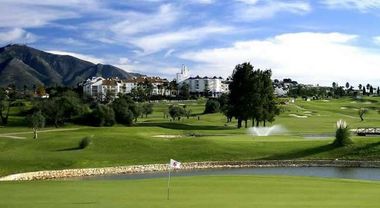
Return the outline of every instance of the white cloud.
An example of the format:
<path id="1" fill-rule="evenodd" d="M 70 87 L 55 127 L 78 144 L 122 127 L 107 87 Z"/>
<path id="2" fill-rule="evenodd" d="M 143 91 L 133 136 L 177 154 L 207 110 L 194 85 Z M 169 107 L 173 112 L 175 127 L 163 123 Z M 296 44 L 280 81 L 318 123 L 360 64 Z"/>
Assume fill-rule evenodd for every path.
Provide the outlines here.
<path id="1" fill-rule="evenodd" d="M 143 54 L 149 54 L 157 52 L 166 49 L 171 48 L 179 44 L 188 44 L 185 42 L 192 42 L 201 41 L 210 35 L 215 34 L 221 34 L 229 32 L 234 28 L 226 26 L 219 26 L 210 25 L 197 28 L 184 29 L 176 32 L 169 32 L 154 34 L 132 39 L 130 42 L 143 50 Z"/>
<path id="2" fill-rule="evenodd" d="M 237 0 L 238 2 L 242 2 L 244 5 L 239 8 L 236 12 L 236 16 L 241 19 L 249 21 L 251 20 L 255 20 L 271 18 L 277 14 L 283 12 L 297 14 L 305 14 L 311 11 L 311 7 L 309 3 L 304 1 L 273 1 L 269 0 L 265 1 L 261 0 Z"/>
<path id="3" fill-rule="evenodd" d="M 62 44 L 70 46 L 84 46 L 88 45 L 84 42 L 77 39 L 71 38 L 58 38 L 54 40 L 55 43 Z"/>
<path id="4" fill-rule="evenodd" d="M 215 3 L 216 0 L 188 0 L 192 3 L 203 4 L 211 4 Z"/>
<path id="5" fill-rule="evenodd" d="M 38 38 L 37 36 L 20 28 L 11 28 L 13 29 L 0 30 L 0 44 L 19 43 L 25 44 L 27 43 L 31 43 L 35 42 Z"/>
<path id="6" fill-rule="evenodd" d="M 94 0 L 67 0 L 63 1 L 49 0 L 40 1 L 18 0 L 2 0 L 0 10 L 0 27 L 14 27 L 25 28 L 40 27 L 61 19 L 65 19 L 76 18 L 81 16 L 81 11 L 88 10 L 92 10 L 96 8 L 100 7 L 98 2 Z"/>
<path id="7" fill-rule="evenodd" d="M 376 36 L 378 37 L 373 37 L 373 42 L 378 45 L 380 45 L 380 36 Z"/>
<path id="8" fill-rule="evenodd" d="M 51 53 L 59 55 L 66 55 L 75 57 L 83 60 L 88 61 L 95 64 L 100 63 L 106 63 L 106 61 L 104 59 L 92 56 L 92 55 L 81 54 L 79 53 L 69 52 L 65 51 L 51 50 L 46 52 Z"/>
<path id="9" fill-rule="evenodd" d="M 352 9 L 357 9 L 363 12 L 364 12 L 371 9 L 379 9 L 380 7 L 380 1 L 378 0 L 324 0 L 321 2 L 331 8 L 335 8 Z"/>
<path id="10" fill-rule="evenodd" d="M 129 12 L 124 15 L 122 21 L 119 21 L 113 24 L 110 28 L 117 36 L 121 36 L 130 35 L 152 31 L 166 27 L 170 25 L 175 22 L 180 15 L 180 12 L 170 4 L 164 4 L 166 5 L 161 5 L 157 13 L 151 14 L 146 14 L 134 12 Z M 109 24 L 108 22 L 104 24 Z"/>
<path id="11" fill-rule="evenodd" d="M 380 77 L 380 72 L 377 67 L 380 66 L 380 52 L 371 51 L 361 47 L 355 46 L 353 43 L 358 37 L 354 35 L 338 33 L 292 33 L 280 35 L 264 40 L 256 40 L 237 42 L 232 47 L 211 49 L 184 53 L 179 57 L 181 58 L 195 62 L 193 71 L 202 75 L 220 75 L 227 76 L 231 75 L 234 66 L 240 63 L 249 61 L 255 66 L 263 69 L 268 68 L 272 69 L 275 77 L 280 78 L 290 77 L 303 82 L 312 83 L 317 83 L 329 85 L 334 80 L 343 85 L 347 80 L 351 83 L 356 83 L 360 80 L 378 81 L 376 78 Z"/>
<path id="12" fill-rule="evenodd" d="M 175 49 L 171 49 L 167 51 L 164 56 L 166 58 L 172 56 L 172 55 L 175 51 Z"/>

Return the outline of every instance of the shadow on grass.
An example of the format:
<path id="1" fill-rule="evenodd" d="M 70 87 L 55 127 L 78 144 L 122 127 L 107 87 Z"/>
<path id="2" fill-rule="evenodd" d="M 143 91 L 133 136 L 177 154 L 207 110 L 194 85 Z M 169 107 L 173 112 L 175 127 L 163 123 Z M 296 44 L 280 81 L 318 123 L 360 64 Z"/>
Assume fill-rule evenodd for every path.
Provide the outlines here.
<path id="1" fill-rule="evenodd" d="M 286 153 L 281 154 L 277 154 L 270 156 L 262 158 L 259 159 L 263 160 L 277 160 L 282 159 L 280 160 L 293 159 L 297 159 L 302 158 L 313 155 L 329 151 L 338 148 L 331 144 L 326 144 L 328 145 L 324 145 L 316 147 L 309 149 L 305 149 L 303 150 Z"/>
<path id="2" fill-rule="evenodd" d="M 234 128 L 232 127 L 217 126 L 199 125 L 192 125 L 180 123 L 172 122 L 165 123 L 161 122 L 155 122 L 151 123 L 139 123 L 134 126 L 141 127 L 158 127 L 170 129 L 179 130 L 229 130 Z"/>
<path id="3" fill-rule="evenodd" d="M 71 148 L 67 148 L 55 150 L 56 152 L 69 151 L 76 151 L 84 149 L 80 147 L 73 147 Z"/>

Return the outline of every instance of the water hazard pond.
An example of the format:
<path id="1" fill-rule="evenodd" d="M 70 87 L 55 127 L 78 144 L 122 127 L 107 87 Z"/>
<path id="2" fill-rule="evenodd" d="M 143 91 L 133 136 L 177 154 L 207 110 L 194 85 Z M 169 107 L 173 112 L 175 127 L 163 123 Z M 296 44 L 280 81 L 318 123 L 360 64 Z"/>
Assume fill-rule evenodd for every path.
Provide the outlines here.
<path id="1" fill-rule="evenodd" d="M 274 167 L 272 168 L 245 168 L 223 169 L 214 169 L 192 170 L 179 170 L 172 172 L 172 177 L 191 176 L 197 176 L 220 175 L 276 175 L 299 176 L 309 176 L 331 178 L 357 179 L 366 180 L 380 180 L 380 168 L 352 168 L 330 167 Z M 82 177 L 76 178 L 73 180 L 128 180 L 139 179 L 158 178 L 162 178 L 167 177 L 167 172 L 156 172 L 152 173 L 127 174 L 115 175 L 108 175 L 98 176 Z"/>

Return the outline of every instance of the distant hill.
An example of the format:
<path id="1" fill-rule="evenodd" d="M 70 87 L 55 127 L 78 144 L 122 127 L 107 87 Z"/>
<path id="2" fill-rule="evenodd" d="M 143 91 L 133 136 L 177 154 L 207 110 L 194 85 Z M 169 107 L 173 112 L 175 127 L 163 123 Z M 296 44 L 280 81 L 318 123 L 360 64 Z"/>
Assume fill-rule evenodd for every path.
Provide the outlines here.
<path id="1" fill-rule="evenodd" d="M 38 85 L 53 86 L 57 85 L 62 86 L 75 86 L 79 83 L 90 77 L 97 76 L 101 76 L 106 78 L 110 77 L 129 78 L 142 76 L 141 74 L 133 73 L 129 73 L 119 68 L 110 65 L 96 64 L 66 55 L 58 55 L 49 53 L 23 45 L 7 45 L 7 46 L 0 48 L 0 86 L 3 87 L 13 83 L 19 88 L 26 86 Z"/>

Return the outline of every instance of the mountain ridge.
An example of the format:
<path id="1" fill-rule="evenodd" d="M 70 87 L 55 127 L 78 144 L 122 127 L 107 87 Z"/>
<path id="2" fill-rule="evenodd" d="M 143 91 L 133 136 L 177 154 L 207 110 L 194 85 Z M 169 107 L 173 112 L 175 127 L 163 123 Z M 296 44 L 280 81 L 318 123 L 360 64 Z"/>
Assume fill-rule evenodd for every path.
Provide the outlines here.
<path id="1" fill-rule="evenodd" d="M 144 76 L 140 74 L 127 72 L 115 66 L 102 64 L 96 64 L 68 55 L 61 55 L 50 53 L 24 45 L 12 44 L 0 48 L 0 86 L 3 87 L 13 84 L 20 88 L 26 86 L 40 85 L 49 86 L 63 86 L 72 87 L 77 86 L 77 84 L 91 77 L 100 76 L 107 78 L 112 77 L 118 77 L 122 79 Z"/>

